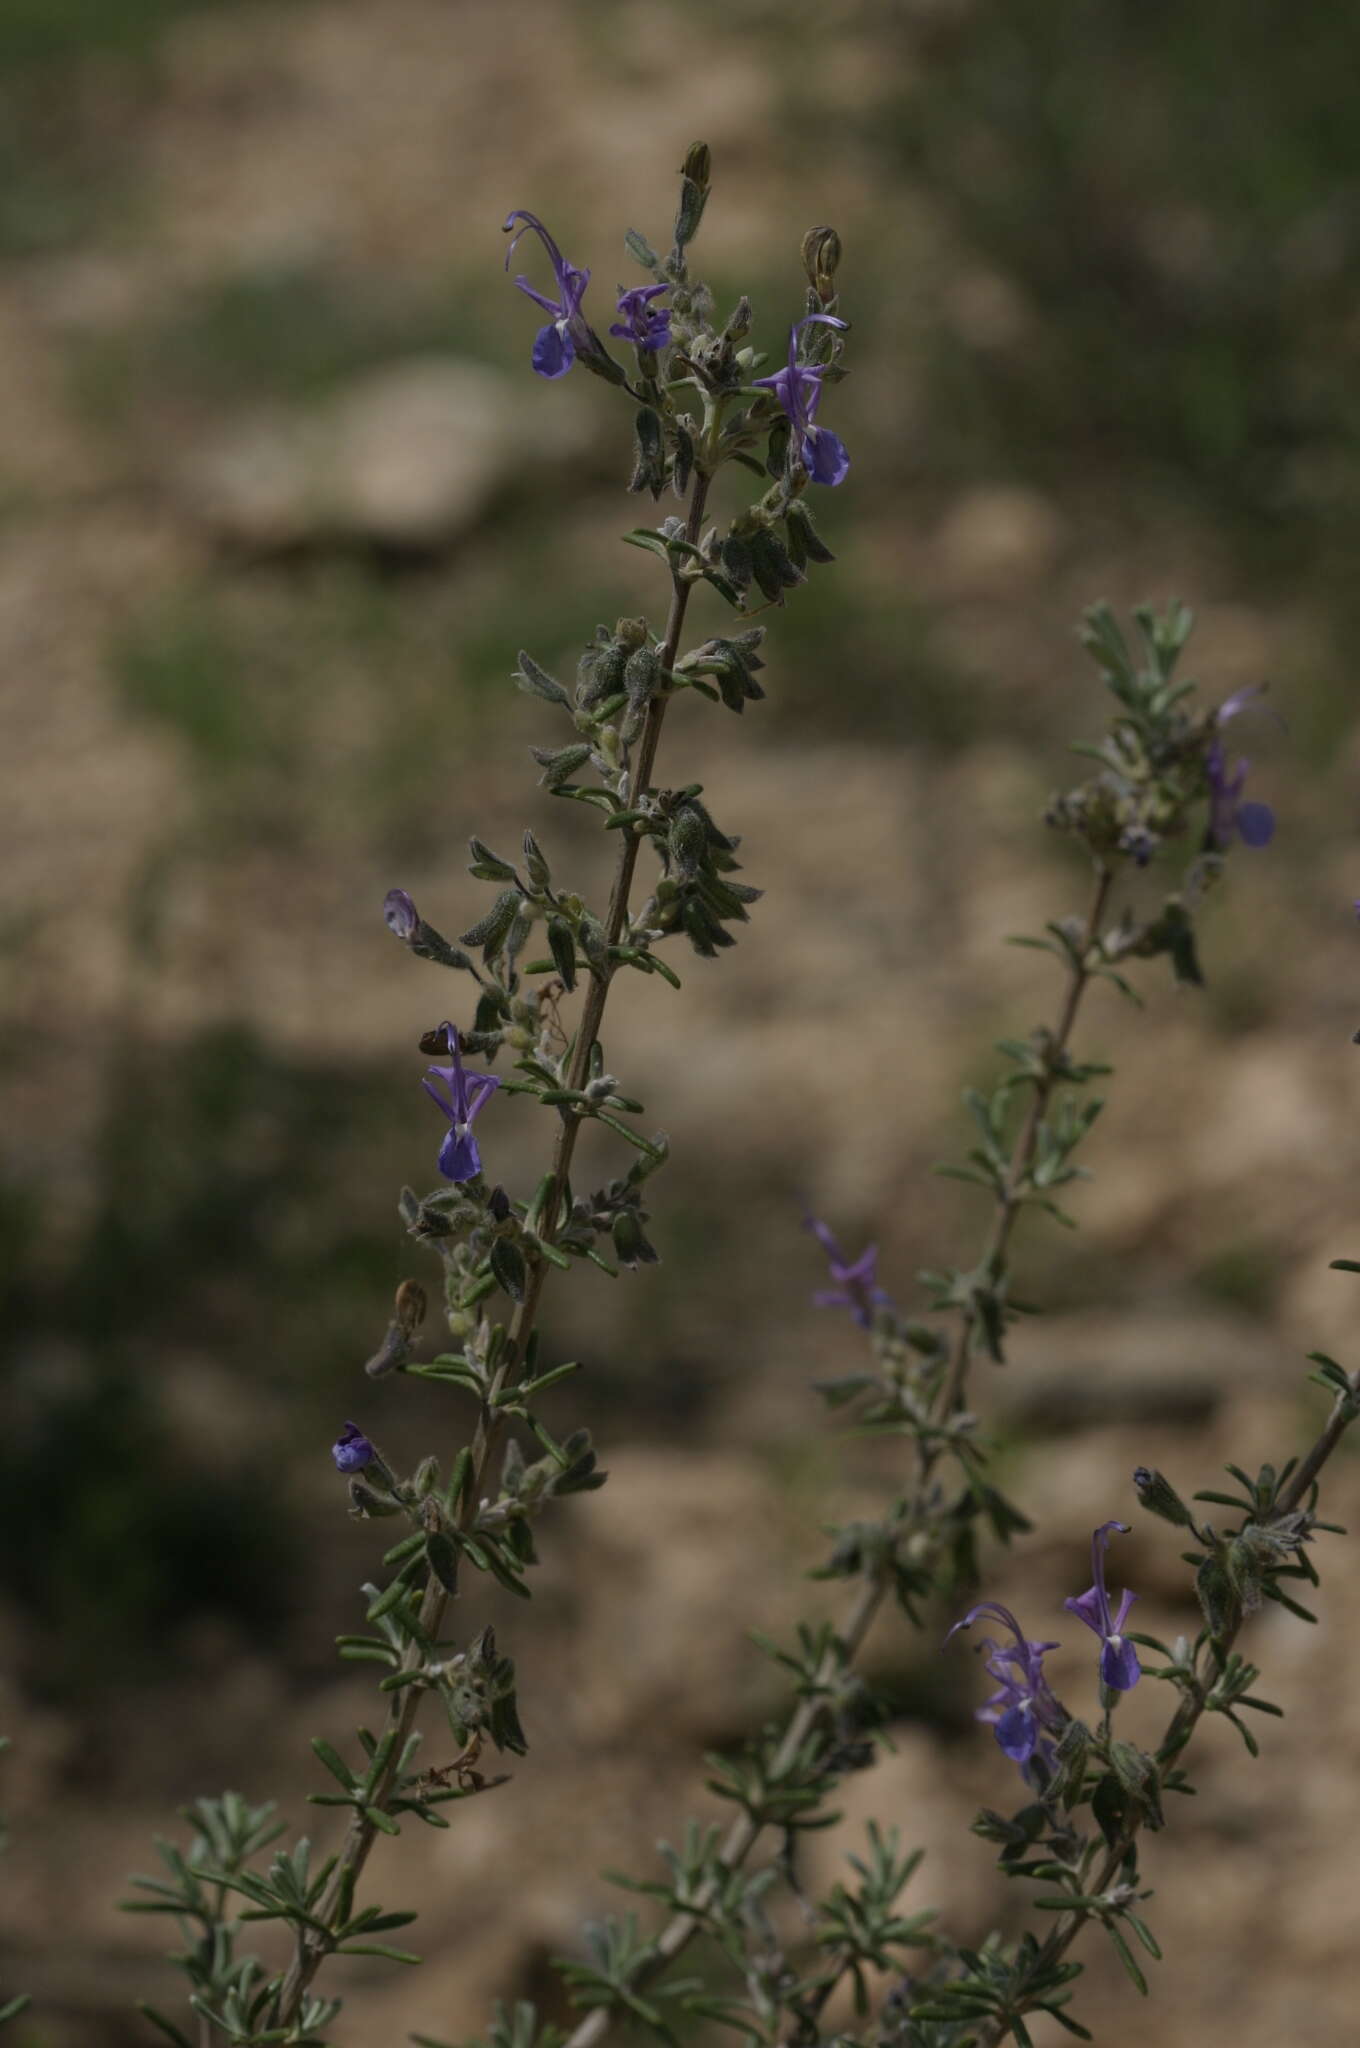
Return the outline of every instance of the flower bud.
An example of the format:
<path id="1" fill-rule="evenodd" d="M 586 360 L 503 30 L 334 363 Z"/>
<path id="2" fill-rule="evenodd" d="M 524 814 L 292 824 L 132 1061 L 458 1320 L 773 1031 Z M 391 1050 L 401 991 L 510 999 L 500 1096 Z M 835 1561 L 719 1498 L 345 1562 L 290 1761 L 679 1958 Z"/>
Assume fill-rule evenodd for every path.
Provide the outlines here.
<path id="1" fill-rule="evenodd" d="M 723 336 L 729 343 L 734 344 L 744 341 L 751 331 L 753 323 L 753 310 L 749 298 L 742 294 L 723 328 Z"/>
<path id="2" fill-rule="evenodd" d="M 632 1208 L 624 1208 L 617 1212 L 611 1223 L 611 1234 L 615 1251 L 621 1263 L 632 1268 L 640 1264 L 653 1264 L 658 1262 L 658 1254 L 645 1237 L 639 1218 Z"/>
<path id="3" fill-rule="evenodd" d="M 350 1512 L 356 1519 L 383 1518 L 397 1514 L 400 1510 L 397 1503 L 387 1496 L 379 1494 L 355 1477 L 349 1481 Z"/>
<path id="4" fill-rule="evenodd" d="M 388 927 L 398 939 L 409 944 L 417 935 L 420 924 L 420 918 L 413 900 L 407 892 L 401 889 L 390 890 L 384 901 L 384 916 Z"/>
<path id="5" fill-rule="evenodd" d="M 697 142 L 687 150 L 682 169 L 682 190 L 675 223 L 674 234 L 676 253 L 680 256 L 698 231 L 708 196 L 711 167 L 711 153 L 706 143 Z"/>
<path id="6" fill-rule="evenodd" d="M 372 1463 L 375 1457 L 374 1447 L 353 1422 L 347 1422 L 332 1448 L 332 1455 L 337 1470 L 343 1473 L 353 1473 L 363 1469 Z"/>
<path id="7" fill-rule="evenodd" d="M 1193 1525 L 1192 1514 L 1175 1490 L 1159 1471 L 1139 1466 L 1133 1473 L 1132 1478 L 1140 1503 L 1146 1510 L 1176 1526 L 1189 1527 Z"/>
<path id="8" fill-rule="evenodd" d="M 424 1289 L 415 1280 L 403 1280 L 397 1291 L 395 1299 L 395 1315 L 397 1323 L 406 1335 L 413 1335 L 423 1322 L 427 1308 L 427 1299 Z"/>
<path id="9" fill-rule="evenodd" d="M 801 253 L 806 273 L 813 291 L 823 305 L 835 298 L 834 276 L 842 254 L 840 238 L 833 227 L 819 226 L 809 230 L 803 239 Z"/>
<path id="10" fill-rule="evenodd" d="M 470 969 L 472 964 L 467 955 L 449 943 L 421 917 L 409 893 L 401 889 L 394 889 L 388 892 L 384 900 L 384 919 L 392 933 L 418 956 L 452 968 Z"/>
<path id="11" fill-rule="evenodd" d="M 681 174 L 706 190 L 709 184 L 711 175 L 711 150 L 708 144 L 700 140 L 688 146 Z"/>
<path id="12" fill-rule="evenodd" d="M 671 823 L 668 835 L 668 851 L 677 873 L 690 880 L 698 873 L 708 846 L 708 830 L 704 818 L 691 806 L 686 805 L 677 812 Z"/>
<path id="13" fill-rule="evenodd" d="M 407 1333 L 397 1320 L 388 1325 L 383 1341 L 374 1355 L 367 1360 L 364 1370 L 369 1377 L 376 1378 L 401 1369 L 408 1361 L 411 1355 L 411 1349 Z"/>

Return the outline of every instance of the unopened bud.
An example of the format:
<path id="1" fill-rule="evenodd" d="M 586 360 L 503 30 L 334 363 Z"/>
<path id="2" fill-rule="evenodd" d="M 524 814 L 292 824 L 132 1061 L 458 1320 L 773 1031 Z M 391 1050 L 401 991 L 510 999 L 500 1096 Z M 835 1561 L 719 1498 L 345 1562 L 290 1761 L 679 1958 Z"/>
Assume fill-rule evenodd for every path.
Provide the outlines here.
<path id="1" fill-rule="evenodd" d="M 1187 1527 L 1192 1526 L 1193 1518 L 1190 1511 L 1175 1490 L 1159 1471 L 1139 1466 L 1133 1473 L 1132 1478 L 1140 1503 L 1146 1510 L 1176 1526 Z"/>
<path id="2" fill-rule="evenodd" d="M 374 1355 L 367 1360 L 364 1370 L 369 1377 L 378 1378 L 391 1372 L 401 1370 L 410 1359 L 411 1349 L 408 1333 L 397 1320 L 388 1325 L 383 1341 Z"/>
<path id="3" fill-rule="evenodd" d="M 611 1223 L 611 1234 L 615 1251 L 621 1263 L 630 1267 L 658 1263 L 658 1254 L 645 1237 L 639 1218 L 632 1208 L 624 1208 L 617 1212 Z"/>
<path id="4" fill-rule="evenodd" d="M 753 311 L 750 300 L 743 294 L 737 302 L 723 329 L 724 338 L 734 344 L 744 341 L 751 331 L 753 323 Z"/>
<path id="5" fill-rule="evenodd" d="M 427 1299 L 424 1289 L 418 1282 L 409 1279 L 403 1281 L 397 1290 L 395 1301 L 395 1316 L 400 1327 L 408 1336 L 413 1335 L 423 1322 L 427 1308 Z"/>
<path id="6" fill-rule="evenodd" d="M 399 889 L 389 891 L 384 901 L 384 917 L 388 927 L 399 940 L 407 944 L 415 938 L 421 922 L 414 901 L 406 891 Z"/>
<path id="7" fill-rule="evenodd" d="M 711 175 L 711 150 L 707 143 L 699 141 L 689 145 L 682 167 L 682 174 L 706 190 L 709 184 Z"/>
<path id="8" fill-rule="evenodd" d="M 389 1497 L 381 1495 L 356 1477 L 349 1481 L 350 1514 L 359 1519 L 389 1517 L 399 1512 L 398 1504 Z"/>
<path id="9" fill-rule="evenodd" d="M 676 253 L 679 257 L 698 231 L 708 196 L 711 167 L 711 153 L 707 144 L 701 142 L 691 145 L 686 154 L 682 168 L 682 190 L 674 230 Z"/>
<path id="10" fill-rule="evenodd" d="M 835 297 L 834 277 L 841 258 L 841 241 L 835 229 L 828 226 L 817 226 L 807 232 L 802 241 L 802 260 L 812 289 L 823 305 Z"/>
<path id="11" fill-rule="evenodd" d="M 668 838 L 668 851 L 678 873 L 687 879 L 691 879 L 698 873 L 708 846 L 708 829 L 703 817 L 690 806 L 685 806 L 677 812 L 671 823 Z"/>

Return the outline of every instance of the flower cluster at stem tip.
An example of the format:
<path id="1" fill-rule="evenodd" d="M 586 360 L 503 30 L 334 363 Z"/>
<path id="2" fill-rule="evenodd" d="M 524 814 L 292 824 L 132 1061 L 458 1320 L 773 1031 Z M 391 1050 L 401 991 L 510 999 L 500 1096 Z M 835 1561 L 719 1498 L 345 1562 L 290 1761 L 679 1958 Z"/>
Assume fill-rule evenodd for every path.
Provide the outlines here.
<path id="1" fill-rule="evenodd" d="M 525 233 L 537 236 L 547 256 L 556 288 L 556 298 L 540 293 L 523 274 L 514 279 L 515 286 L 551 317 L 535 336 L 531 351 L 532 366 L 539 376 L 555 381 L 567 373 L 582 353 L 600 367 L 605 351 L 580 310 L 592 272 L 569 263 L 543 221 L 526 209 L 516 208 L 507 216 L 503 230 L 512 235 L 505 266 Z M 790 424 L 796 452 L 813 482 L 832 487 L 843 482 L 851 459 L 840 437 L 815 421 L 823 393 L 824 365 L 798 361 L 800 335 L 813 324 L 844 331 L 849 323 L 832 314 L 813 312 L 791 326 L 786 365 L 772 375 L 753 379 L 753 388 L 773 390 Z M 610 336 L 629 342 L 652 358 L 672 345 L 672 310 L 654 303 L 674 289 L 669 283 L 619 289 Z"/>

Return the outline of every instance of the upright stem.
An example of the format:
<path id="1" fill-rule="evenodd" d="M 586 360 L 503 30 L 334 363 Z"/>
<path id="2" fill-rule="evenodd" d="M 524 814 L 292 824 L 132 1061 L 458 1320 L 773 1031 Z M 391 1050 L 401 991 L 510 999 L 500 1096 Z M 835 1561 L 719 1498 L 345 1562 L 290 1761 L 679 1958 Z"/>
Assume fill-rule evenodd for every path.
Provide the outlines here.
<path id="1" fill-rule="evenodd" d="M 1012 1154 L 979 1270 L 995 1276 L 1003 1269 L 1013 1230 L 1020 1211 L 1024 1182 L 1032 1164 L 1039 1130 L 1049 1105 L 1085 990 L 1091 977 L 1087 963 L 1103 920 L 1114 871 L 1102 864 L 1097 867 L 1096 881 L 1083 933 L 1077 945 L 1057 1026 L 1048 1046 L 1043 1072 L 1036 1082 Z M 976 1312 L 971 1306 L 962 1312 L 938 1413 L 946 1420 L 961 1404 L 976 1324 Z"/>
<path id="2" fill-rule="evenodd" d="M 1076 945 L 1061 1009 L 1048 1049 L 1048 1056 L 1017 1134 L 981 1267 L 995 1275 L 1004 1263 L 1043 1121 L 1091 974 L 1088 962 L 1098 936 L 1113 878 L 1112 870 L 1100 865 L 1081 940 Z M 817 1675 L 826 1681 L 856 1658 L 890 1589 L 888 1575 L 882 1568 L 861 1584 L 832 1650 Z M 717 1889 L 712 1883 L 695 1911 L 676 1913 L 663 1928 L 644 1967 L 631 1982 L 636 1989 L 647 1982 L 680 1954 L 703 1925 L 703 1913 Z M 943 1422 L 960 1406 L 973 1346 L 975 1314 L 963 1310 L 947 1370 L 932 1406 L 932 1419 Z M 815 1686 L 794 1710 L 771 1765 L 770 1776 L 776 1780 L 791 1765 L 816 1725 L 825 1705 Z M 725 1871 L 741 1866 L 764 1831 L 764 1824 L 745 1811 L 732 1824 L 717 1856 Z M 913 1489 L 897 1520 L 904 1527 L 920 1515 L 939 1448 L 918 1440 L 918 1464 Z M 609 2007 L 594 2007 L 569 2035 L 564 2048 L 594 2048 L 608 2030 L 612 2015 Z"/>
<path id="3" fill-rule="evenodd" d="M 500 1361 L 474 1431 L 471 1468 L 458 1527 L 469 1529 L 478 1511 L 491 1458 L 501 1427 L 496 1398 L 520 1371 L 535 1324 L 549 1262 L 540 1258 L 530 1263 L 523 1299 L 514 1309 Z M 334 1872 L 314 1916 L 329 1928 L 350 1914 L 354 1891 L 379 1830 L 364 1810 L 355 1810 Z M 388 1761 L 366 1806 L 383 1810 L 400 1768 L 402 1755 L 416 1719 L 423 1687 L 415 1683 L 393 1691 L 383 1735 L 392 1737 Z M 589 1077 L 591 1051 L 599 1035 L 612 979 L 611 969 L 590 974 L 565 1087 L 580 1092 Z M 301 1934 L 278 1997 L 276 2024 L 289 2025 L 296 2020 L 308 1987 L 330 1948 L 325 1939 L 309 1931 Z M 552 1190 L 538 1226 L 539 1237 L 553 1243 L 562 1219 L 562 1200 L 582 1119 L 568 1111 L 561 1120 L 552 1157 Z M 617 945 L 624 931 L 642 834 L 625 826 L 605 922 L 608 944 Z M 649 786 L 668 700 L 664 689 L 649 702 L 630 771 L 630 801 L 635 805 Z M 664 672 L 674 669 L 692 584 L 673 573 L 671 599 L 659 659 Z M 432 1574 L 423 1593 L 419 1619 L 424 1638 L 438 1638 L 449 1596 Z M 710 478 L 696 470 L 685 533 L 692 545 L 699 540 Z M 406 1669 L 420 1660 L 414 1644 L 406 1654 Z"/>
<path id="4" fill-rule="evenodd" d="M 1273 1518 L 1290 1515 L 1300 1504 L 1347 1429 L 1355 1420 L 1354 1401 L 1338 1394 L 1326 1425 L 1275 1502 Z M 1156 1752 L 1160 1765 L 1159 1781 L 1164 1782 L 1167 1767 L 1182 1754 L 1206 1709 L 1212 1685 L 1202 1682 L 1181 1698 Z M 1063 1957 L 1092 1915 L 1089 1910 L 1075 1908 L 1059 1916 L 1034 1960 L 1034 1977 L 1040 1981 Z M 1109 1848 L 1093 1882 L 1083 1887 L 1090 1897 L 1102 1897 L 1115 1883 L 1141 1826 L 1136 1814 Z M 1013 2031 L 1014 2021 L 1031 2007 L 1023 2001 L 1016 2013 L 988 2021 L 977 2032 L 975 2048 L 998 2048 Z M 1228 1631 L 1212 1645 L 1220 1670 L 1236 1641 L 1244 1619 L 1240 1608 Z"/>

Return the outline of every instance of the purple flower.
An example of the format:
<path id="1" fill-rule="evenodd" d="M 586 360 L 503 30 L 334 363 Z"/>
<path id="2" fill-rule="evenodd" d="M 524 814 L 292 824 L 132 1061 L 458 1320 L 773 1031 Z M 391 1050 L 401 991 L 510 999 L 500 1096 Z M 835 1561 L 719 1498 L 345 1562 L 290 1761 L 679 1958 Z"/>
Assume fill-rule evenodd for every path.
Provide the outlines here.
<path id="1" fill-rule="evenodd" d="M 1064 1606 L 1101 1637 L 1100 1677 L 1110 1690 L 1122 1692 L 1129 1690 L 1139 1681 L 1140 1669 L 1135 1646 L 1122 1635 L 1129 1610 L 1136 1596 L 1126 1590 L 1122 1594 L 1117 1612 L 1112 1615 L 1105 1580 L 1105 1555 L 1111 1531 L 1129 1532 L 1129 1526 L 1113 1519 L 1095 1529 L 1092 1539 L 1093 1585 L 1084 1595 L 1064 1600 Z"/>
<path id="2" fill-rule="evenodd" d="M 1252 701 L 1264 693 L 1266 686 L 1262 684 L 1245 685 L 1231 694 L 1218 709 L 1215 716 L 1217 724 L 1222 725 L 1243 712 Z"/>
<path id="3" fill-rule="evenodd" d="M 813 1292 L 812 1300 L 816 1306 L 849 1309 L 856 1323 L 866 1329 L 872 1327 L 874 1307 L 890 1304 L 891 1297 L 876 1283 L 877 1245 L 871 1245 L 852 1263 L 846 1261 L 833 1235 L 825 1224 L 810 1215 L 804 1219 L 804 1227 L 816 1237 L 827 1255 L 835 1288 Z"/>
<path id="4" fill-rule="evenodd" d="M 458 1184 L 472 1179 L 481 1171 L 482 1160 L 470 1126 L 488 1099 L 501 1084 L 498 1076 L 487 1074 L 468 1075 L 462 1065 L 457 1027 L 447 1022 L 438 1027 L 444 1032 L 451 1057 L 449 1065 L 432 1065 L 426 1072 L 445 1083 L 442 1092 L 429 1077 L 422 1084 L 448 1120 L 449 1127 L 439 1153 L 438 1166 L 444 1177 Z"/>
<path id="5" fill-rule="evenodd" d="M 373 1462 L 376 1455 L 373 1445 L 353 1422 L 346 1422 L 340 1435 L 332 1447 L 332 1454 L 336 1469 L 342 1473 L 352 1473 L 362 1470 Z"/>
<path id="6" fill-rule="evenodd" d="M 1044 1732 L 1061 1730 L 1067 1718 L 1043 1676 L 1042 1659 L 1048 1650 L 1058 1647 L 1057 1643 L 1027 1640 L 1012 1611 L 997 1602 L 983 1602 L 974 1606 L 949 1632 L 945 1642 L 983 1616 L 1000 1623 L 1015 1638 L 1013 1643 L 999 1643 L 988 1636 L 979 1645 L 985 1651 L 984 1666 L 999 1688 L 977 1712 L 977 1719 L 993 1724 L 996 1740 L 1005 1755 L 1026 1771 L 1036 1752 L 1045 1763 L 1051 1760 L 1052 1748 Z"/>
<path id="7" fill-rule="evenodd" d="M 1158 843 L 1154 834 L 1142 823 L 1127 825 L 1120 834 L 1119 845 L 1121 850 L 1131 856 L 1138 867 L 1147 867 Z"/>
<path id="8" fill-rule="evenodd" d="M 532 366 L 538 375 L 552 380 L 565 374 L 575 360 L 578 346 L 599 348 L 579 310 L 591 273 L 567 263 L 554 239 L 535 215 L 523 209 L 512 210 L 503 226 L 508 234 L 521 221 L 507 251 L 506 268 L 522 234 L 530 231 L 539 237 L 548 255 L 559 294 L 555 301 L 539 293 L 522 274 L 514 279 L 515 285 L 551 316 L 549 323 L 538 332 L 531 353 Z"/>
<path id="9" fill-rule="evenodd" d="M 608 330 L 612 336 L 631 342 L 638 348 L 654 352 L 669 347 L 671 340 L 671 308 L 652 307 L 650 302 L 673 288 L 668 283 L 644 287 L 636 287 L 619 291 L 616 310 L 620 318 Z"/>
<path id="10" fill-rule="evenodd" d="M 421 921 L 413 900 L 405 890 L 393 889 L 386 896 L 384 902 L 384 917 L 389 930 L 403 942 L 408 943 L 418 934 Z"/>
<path id="11" fill-rule="evenodd" d="M 1209 788 L 1210 806 L 1207 834 L 1210 844 L 1221 850 L 1229 845 L 1235 833 L 1249 846 L 1258 848 L 1266 846 L 1274 835 L 1275 819 L 1270 807 L 1260 802 L 1243 802 L 1241 794 L 1249 768 L 1247 759 L 1238 759 L 1229 773 L 1222 741 L 1214 739 L 1205 754 L 1205 772 Z"/>
<path id="12" fill-rule="evenodd" d="M 814 424 L 822 393 L 822 382 L 825 366 L 800 364 L 796 360 L 798 335 L 806 325 L 816 323 L 843 330 L 849 323 L 828 314 L 811 314 L 791 328 L 787 367 L 769 377 L 754 380 L 757 387 L 774 389 L 792 425 L 797 454 L 815 482 L 835 486 L 843 480 L 850 466 L 848 453 L 839 438 L 828 429 Z"/>

